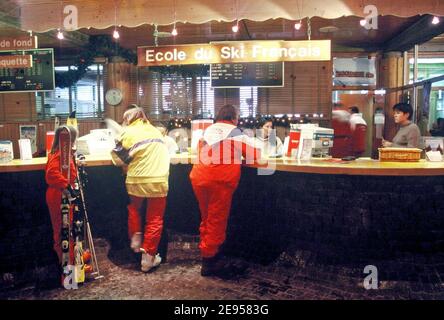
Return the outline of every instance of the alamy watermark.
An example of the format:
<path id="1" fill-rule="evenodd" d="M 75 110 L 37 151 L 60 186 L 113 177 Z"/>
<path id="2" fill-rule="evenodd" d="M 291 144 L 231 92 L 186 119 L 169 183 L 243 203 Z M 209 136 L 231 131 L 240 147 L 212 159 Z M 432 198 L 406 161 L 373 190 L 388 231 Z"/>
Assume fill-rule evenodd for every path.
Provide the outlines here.
<path id="1" fill-rule="evenodd" d="M 189 147 L 189 139 L 187 131 L 183 129 L 174 129 L 169 132 L 168 136 L 175 140 L 178 145 L 180 151 L 189 150 L 196 156 L 190 159 L 187 157 L 171 157 L 171 164 L 201 164 L 205 165 L 216 164 L 241 164 L 252 165 L 258 169 L 258 175 L 270 175 L 274 173 L 276 168 L 276 161 L 268 161 L 261 156 L 261 150 L 258 140 L 254 137 L 248 136 L 242 133 L 240 129 L 235 129 L 232 137 L 222 140 L 214 145 L 204 144 L 202 147 L 194 146 Z M 277 148 L 277 143 L 275 139 L 268 145 L 272 148 Z"/>
<path id="2" fill-rule="evenodd" d="M 365 23 L 363 27 L 368 30 L 374 29 L 378 29 L 378 11 L 376 6 L 374 5 L 366 5 L 363 11 L 366 16 L 364 17 Z"/>
<path id="3" fill-rule="evenodd" d="M 376 266 L 372 265 L 366 265 L 364 269 L 363 274 L 368 274 L 364 279 L 363 285 L 366 290 L 378 289 L 378 270 Z"/>
<path id="4" fill-rule="evenodd" d="M 77 290 L 78 288 L 78 284 L 76 278 L 76 273 L 75 275 L 76 267 L 73 265 L 69 265 L 64 267 L 64 274 L 63 285 L 65 289 L 70 290 Z"/>
<path id="5" fill-rule="evenodd" d="M 64 30 L 68 31 L 72 31 L 78 29 L 78 8 L 74 5 L 67 5 L 63 7 L 63 12 L 66 16 L 64 18 L 63 22 L 63 26 Z"/>

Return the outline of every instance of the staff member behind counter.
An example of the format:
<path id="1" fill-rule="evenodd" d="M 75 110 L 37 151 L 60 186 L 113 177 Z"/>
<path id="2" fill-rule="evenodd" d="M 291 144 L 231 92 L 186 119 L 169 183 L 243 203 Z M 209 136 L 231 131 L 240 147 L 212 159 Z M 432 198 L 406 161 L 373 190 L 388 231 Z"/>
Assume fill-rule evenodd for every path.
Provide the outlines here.
<path id="1" fill-rule="evenodd" d="M 276 131 L 273 127 L 273 123 L 271 119 L 267 118 L 263 118 L 259 120 L 256 132 L 256 146 L 260 148 L 262 156 L 278 156 L 282 155 L 283 144 L 279 137 L 276 135 Z"/>
<path id="2" fill-rule="evenodd" d="M 411 120 L 413 113 L 413 109 L 410 104 L 406 103 L 398 103 L 393 106 L 394 115 L 394 119 L 395 123 L 399 124 L 400 128 L 395 136 L 391 142 L 387 141 L 383 139 L 382 142 L 383 147 L 389 147 L 412 148 L 418 148 L 421 135 L 419 128 L 416 124 L 412 123 Z"/>

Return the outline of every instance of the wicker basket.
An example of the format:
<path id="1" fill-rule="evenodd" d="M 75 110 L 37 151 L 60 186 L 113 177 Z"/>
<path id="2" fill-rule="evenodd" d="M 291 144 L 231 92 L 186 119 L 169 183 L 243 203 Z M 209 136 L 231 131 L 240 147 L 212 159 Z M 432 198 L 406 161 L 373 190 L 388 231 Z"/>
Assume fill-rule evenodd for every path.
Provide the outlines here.
<path id="1" fill-rule="evenodd" d="M 419 161 L 421 157 L 421 153 L 422 151 L 421 149 L 413 148 L 379 148 L 379 160 L 382 161 L 391 161 L 412 162 Z"/>

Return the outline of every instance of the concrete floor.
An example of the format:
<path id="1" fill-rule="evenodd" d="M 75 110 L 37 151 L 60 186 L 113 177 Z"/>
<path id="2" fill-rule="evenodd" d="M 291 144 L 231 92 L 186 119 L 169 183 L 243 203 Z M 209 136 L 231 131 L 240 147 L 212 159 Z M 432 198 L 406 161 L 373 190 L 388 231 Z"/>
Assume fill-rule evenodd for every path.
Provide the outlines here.
<path id="1" fill-rule="evenodd" d="M 269 300 L 322 299 L 444 299 L 444 253 L 426 257 L 421 255 L 405 255 L 389 261 L 378 261 L 376 264 L 380 273 L 378 290 L 364 290 L 363 280 L 367 275 L 363 273 L 364 265 L 349 266 L 320 264 L 307 252 L 300 252 L 296 257 L 283 253 L 278 260 L 267 266 L 251 264 L 248 273 L 242 278 L 228 281 L 215 278 L 205 278 L 200 276 L 200 259 L 196 241 L 184 241 L 177 237 L 169 244 L 168 261 L 151 273 L 143 273 L 139 271 L 138 256 L 126 249 L 110 251 L 108 242 L 102 239 L 97 239 L 96 244 L 101 271 L 103 279 L 89 281 L 75 290 L 56 289 L 37 292 L 32 287 L 9 290 L 0 292 L 0 299 L 146 299 L 177 300 L 199 299 L 220 300 Z"/>

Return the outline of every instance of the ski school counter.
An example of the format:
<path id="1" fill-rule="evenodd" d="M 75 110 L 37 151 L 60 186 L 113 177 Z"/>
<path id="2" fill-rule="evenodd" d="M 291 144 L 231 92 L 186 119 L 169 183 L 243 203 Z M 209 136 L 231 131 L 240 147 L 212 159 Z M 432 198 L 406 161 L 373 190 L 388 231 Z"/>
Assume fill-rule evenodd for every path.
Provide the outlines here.
<path id="1" fill-rule="evenodd" d="M 428 252 L 443 251 L 444 245 L 444 163 L 420 161 L 412 163 L 382 162 L 363 158 L 349 162 L 315 160 L 302 162 L 286 159 L 268 159 L 269 174 L 258 175 L 258 165 L 244 165 L 239 187 L 234 195 L 225 248 L 226 253 L 242 257 L 254 262 L 267 263 L 274 261 L 284 252 L 291 255 L 302 250 L 309 251 L 328 261 L 369 261 L 395 255 L 401 251 Z M 54 263 L 51 251 L 51 226 L 45 200 L 46 183 L 44 177 L 46 158 L 37 158 L 29 161 L 15 160 L 7 164 L 0 164 L 1 189 L 0 222 L 0 272 L 8 269 L 23 270 L 29 265 Z M 87 156 L 85 163 L 88 181 L 85 197 L 94 237 L 106 239 L 112 248 L 124 248 L 127 244 L 127 197 L 122 169 L 113 165 L 109 156 Z M 193 157 L 186 154 L 173 156 L 170 173 L 168 201 L 165 216 L 165 228 L 168 232 L 194 236 L 199 234 L 198 229 L 200 220 L 198 206 L 188 177 Z"/>

